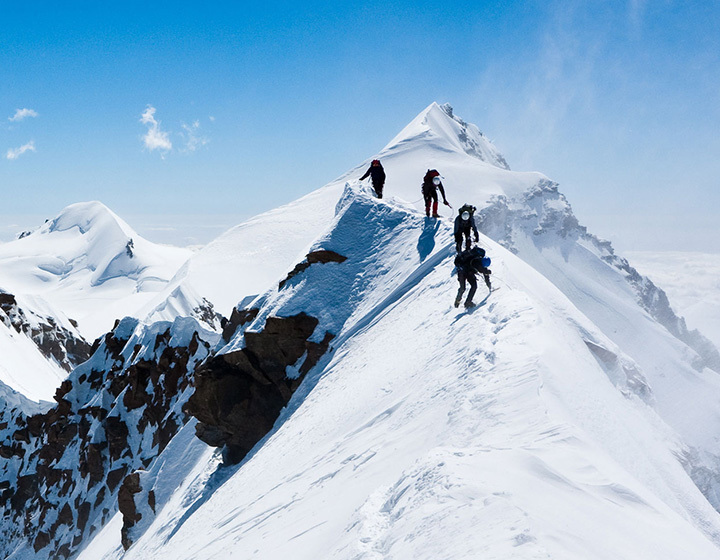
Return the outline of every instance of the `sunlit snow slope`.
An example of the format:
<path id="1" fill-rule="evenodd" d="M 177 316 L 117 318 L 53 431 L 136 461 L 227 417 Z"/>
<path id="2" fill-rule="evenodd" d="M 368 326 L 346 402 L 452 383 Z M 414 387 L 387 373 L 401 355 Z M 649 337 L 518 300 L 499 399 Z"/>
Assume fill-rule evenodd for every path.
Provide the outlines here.
<path id="1" fill-rule="evenodd" d="M 69 317 L 77 321 L 79 330 L 87 339 L 92 340 L 111 329 L 115 320 L 135 313 L 166 285 L 169 280 L 190 255 L 190 250 L 152 244 L 139 236 L 130 226 L 99 202 L 72 204 L 36 230 L 25 234 L 19 239 L 0 245 L 0 287 L 17 295 L 34 295 L 45 299 Z"/>
<path id="2" fill-rule="evenodd" d="M 453 247 L 450 223 L 425 219 L 410 207 L 373 198 L 350 187 L 343 193 L 334 222 L 309 248 L 332 250 L 348 258 L 344 263 L 315 264 L 255 302 L 261 309 L 246 331 L 253 331 L 269 316 L 290 316 L 302 311 L 321 320 L 315 333 L 334 332 L 333 350 L 307 377 L 272 431 L 238 467 L 218 467 L 216 454 L 183 430 L 149 469 L 156 514 L 146 507 L 136 542 L 124 555 L 119 545 L 118 516 L 90 543 L 80 558 L 206 558 L 464 559 L 468 558 L 639 559 L 715 559 L 720 555 L 720 517 L 710 504 L 718 471 L 720 380 L 714 371 L 689 366 L 690 351 L 622 290 L 599 326 L 556 286 L 511 251 L 483 236 L 481 242 L 493 257 L 495 293 L 480 288 L 478 309 L 468 312 L 451 307 L 457 283 L 452 274 Z M 630 341 L 622 348 L 603 329 L 624 331 L 630 322 L 645 346 L 664 349 L 652 358 Z M 220 352 L 229 352 L 245 344 L 242 330 Z M 704 493 L 693 478 L 701 470 L 705 476 Z M 669 391 L 678 399 L 677 410 L 669 404 Z"/>

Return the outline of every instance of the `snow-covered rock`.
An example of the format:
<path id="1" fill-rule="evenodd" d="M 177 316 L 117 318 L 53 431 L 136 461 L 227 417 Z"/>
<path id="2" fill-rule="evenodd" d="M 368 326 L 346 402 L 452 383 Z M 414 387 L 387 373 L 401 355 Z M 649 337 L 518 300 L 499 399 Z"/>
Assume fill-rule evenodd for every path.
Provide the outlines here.
<path id="1" fill-rule="evenodd" d="M 139 327 L 136 319 L 126 318 L 110 333 L 97 341 L 94 355 L 63 381 L 54 396 L 55 407 L 31 411 L 16 405 L 3 412 L 0 434 L 0 507 L 3 523 L 0 527 L 0 555 L 4 558 L 68 558 L 119 509 L 131 519 L 134 503 L 126 497 L 138 475 L 135 471 L 145 469 L 187 422 L 181 407 L 191 392 L 189 373 L 217 341 L 218 335 L 201 327 L 193 318 L 178 318 L 172 323 L 160 322 L 148 327 Z M 4 398 L 0 386 L 0 402 Z"/>

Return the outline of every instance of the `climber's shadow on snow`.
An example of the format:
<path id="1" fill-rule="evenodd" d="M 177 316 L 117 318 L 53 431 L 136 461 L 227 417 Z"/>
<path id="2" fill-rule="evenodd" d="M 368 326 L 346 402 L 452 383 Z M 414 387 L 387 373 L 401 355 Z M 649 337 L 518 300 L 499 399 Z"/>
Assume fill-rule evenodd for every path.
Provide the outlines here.
<path id="1" fill-rule="evenodd" d="M 424 223 L 423 230 L 418 240 L 417 247 L 420 259 L 420 262 L 423 262 L 427 256 L 431 254 L 435 246 L 435 233 L 439 230 L 440 223 L 438 219 L 426 218 Z"/>

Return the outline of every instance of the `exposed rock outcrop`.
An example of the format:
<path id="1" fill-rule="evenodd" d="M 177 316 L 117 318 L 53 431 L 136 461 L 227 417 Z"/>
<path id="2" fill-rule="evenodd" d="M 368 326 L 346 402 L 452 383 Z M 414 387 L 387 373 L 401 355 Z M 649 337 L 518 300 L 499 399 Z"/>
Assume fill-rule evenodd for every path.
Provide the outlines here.
<path id="1" fill-rule="evenodd" d="M 280 281 L 279 285 L 279 289 L 282 289 L 287 282 L 312 265 L 317 263 L 324 264 L 332 262 L 341 263 L 347 260 L 347 257 L 341 255 L 334 251 L 321 249 L 321 250 L 312 251 L 306 255 L 306 260 L 297 264 L 284 280 Z"/>
<path id="2" fill-rule="evenodd" d="M 225 461 L 236 464 L 271 430 L 282 409 L 286 405 L 306 374 L 327 350 L 334 335 L 326 332 L 320 343 L 309 340 L 318 324 L 317 318 L 301 313 L 290 317 L 268 317 L 261 332 L 244 332 L 245 348 L 209 359 L 195 372 L 195 391 L 188 401 L 186 411 L 198 419 L 197 436 L 208 445 L 225 448 Z M 289 374 L 289 368 L 297 367 L 297 371 Z"/>

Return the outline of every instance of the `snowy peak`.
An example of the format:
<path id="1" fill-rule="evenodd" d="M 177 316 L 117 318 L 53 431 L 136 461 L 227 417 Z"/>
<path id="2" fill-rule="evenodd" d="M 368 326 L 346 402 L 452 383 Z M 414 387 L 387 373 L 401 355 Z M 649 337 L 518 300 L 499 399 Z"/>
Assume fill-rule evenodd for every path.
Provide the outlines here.
<path id="1" fill-rule="evenodd" d="M 82 235 L 92 231 L 105 230 L 110 230 L 129 238 L 136 234 L 131 227 L 99 201 L 93 201 L 73 204 L 62 210 L 58 216 L 38 231 L 47 233 L 70 230 L 76 227 Z"/>
<path id="2" fill-rule="evenodd" d="M 43 298 L 77 321 L 86 339 L 92 339 L 109 330 L 116 319 L 132 313 L 147 303 L 154 293 L 162 289 L 191 254 L 190 250 L 157 245 L 142 238 L 124 221 L 100 202 L 84 202 L 71 205 L 37 229 L 0 246 L 0 286 L 17 295 L 36 295 Z"/>
<path id="3" fill-rule="evenodd" d="M 407 146 L 421 143 L 428 144 L 438 150 L 464 153 L 500 168 L 510 170 L 507 162 L 490 140 L 485 137 L 476 125 L 467 123 L 458 117 L 454 115 L 452 106 L 448 104 L 440 105 L 434 102 L 423 111 L 390 142 L 383 150 L 385 154 L 404 150 Z"/>

